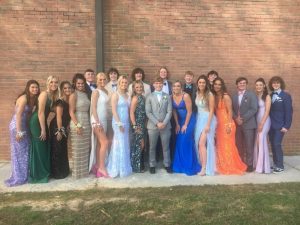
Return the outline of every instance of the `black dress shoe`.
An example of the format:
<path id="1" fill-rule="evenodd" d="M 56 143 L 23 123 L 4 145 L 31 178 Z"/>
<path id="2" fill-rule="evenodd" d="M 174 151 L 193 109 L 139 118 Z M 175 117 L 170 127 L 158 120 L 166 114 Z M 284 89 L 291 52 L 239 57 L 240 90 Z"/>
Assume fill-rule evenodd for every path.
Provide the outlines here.
<path id="1" fill-rule="evenodd" d="M 165 167 L 166 172 L 169 173 L 173 173 L 172 169 L 169 167 Z"/>
<path id="2" fill-rule="evenodd" d="M 246 172 L 253 172 L 253 167 L 252 166 L 248 166 Z"/>
<path id="3" fill-rule="evenodd" d="M 155 172 L 155 167 L 150 167 L 150 174 L 155 174 L 156 170 Z"/>

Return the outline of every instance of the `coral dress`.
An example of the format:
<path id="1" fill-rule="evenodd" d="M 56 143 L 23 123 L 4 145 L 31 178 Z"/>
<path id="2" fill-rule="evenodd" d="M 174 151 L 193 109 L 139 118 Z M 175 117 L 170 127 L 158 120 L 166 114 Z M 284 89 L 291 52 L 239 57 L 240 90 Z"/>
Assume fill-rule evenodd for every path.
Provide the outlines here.
<path id="1" fill-rule="evenodd" d="M 236 128 L 235 124 L 232 120 L 232 118 L 228 118 L 228 113 L 223 99 L 220 100 L 216 109 L 217 124 L 216 133 L 216 146 L 217 152 L 216 162 L 217 172 L 221 174 L 242 174 L 246 171 L 247 167 L 242 161 L 239 155 L 238 150 L 235 144 L 235 136 Z M 226 127 L 229 123 L 231 127 L 231 132 L 228 134 L 226 131 Z"/>

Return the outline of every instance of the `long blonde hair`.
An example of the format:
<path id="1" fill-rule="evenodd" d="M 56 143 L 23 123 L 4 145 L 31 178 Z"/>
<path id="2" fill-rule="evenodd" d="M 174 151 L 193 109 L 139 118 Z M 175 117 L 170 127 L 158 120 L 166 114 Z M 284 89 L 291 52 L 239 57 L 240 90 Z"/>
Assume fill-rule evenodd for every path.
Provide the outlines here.
<path id="1" fill-rule="evenodd" d="M 118 79 L 117 85 L 117 89 L 119 89 L 120 84 L 123 79 L 127 80 L 128 83 L 128 77 L 125 75 L 121 75 Z M 126 91 L 127 93 L 128 91 L 128 85 Z"/>
<path id="2" fill-rule="evenodd" d="M 50 85 L 51 81 L 55 79 L 59 82 L 59 81 L 58 77 L 54 76 L 53 77 L 52 75 L 48 77 L 46 83 L 47 91 L 50 95 L 51 104 L 51 108 L 53 105 L 58 99 L 60 95 L 60 91 L 58 87 L 57 90 L 53 92 L 50 91 Z M 59 84 L 58 85 L 59 87 Z"/>

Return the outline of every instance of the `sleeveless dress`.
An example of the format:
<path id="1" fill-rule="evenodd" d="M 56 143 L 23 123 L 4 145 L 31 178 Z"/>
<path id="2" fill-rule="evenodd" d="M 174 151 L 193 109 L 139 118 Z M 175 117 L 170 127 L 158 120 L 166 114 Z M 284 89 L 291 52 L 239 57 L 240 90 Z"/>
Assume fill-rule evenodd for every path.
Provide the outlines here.
<path id="1" fill-rule="evenodd" d="M 9 125 L 10 135 L 11 160 L 11 168 L 12 172 L 10 178 L 5 181 L 6 186 L 15 186 L 23 184 L 27 182 L 28 176 L 28 165 L 29 155 L 30 137 L 29 128 L 27 122 L 27 116 L 30 111 L 30 107 L 26 104 L 24 110 L 21 116 L 21 130 L 27 132 L 20 141 L 16 141 L 16 117 L 17 107 L 15 108 L 15 112 Z"/>
<path id="2" fill-rule="evenodd" d="M 200 159 L 198 146 L 199 142 L 202 132 L 206 125 L 208 120 L 209 114 L 207 103 L 197 97 L 195 100 L 195 103 L 197 107 L 197 119 L 196 123 L 195 136 L 194 135 L 196 147 L 198 158 L 199 156 L 199 162 L 201 162 Z M 214 142 L 216 123 L 216 119 L 214 115 L 211 120 L 210 127 L 210 129 L 207 135 L 207 145 L 206 143 L 207 151 L 206 173 L 206 175 L 214 175 L 215 173 L 215 140 Z"/>
<path id="3" fill-rule="evenodd" d="M 172 168 L 173 172 L 178 173 L 184 173 L 187 175 L 195 175 L 199 172 L 201 168 L 197 158 L 195 147 L 194 138 L 194 133 L 196 122 L 196 117 L 195 113 L 192 113 L 191 117 L 186 130 L 186 133 L 179 132 L 176 136 L 176 144 L 173 163 Z M 187 111 L 185 102 L 182 97 L 182 99 L 178 105 L 176 103 L 173 99 L 172 103 L 173 107 L 176 111 L 180 128 L 184 125 L 187 115 Z"/>
<path id="4" fill-rule="evenodd" d="M 267 137 L 270 129 L 271 123 L 270 117 L 268 116 L 266 121 L 261 132 L 262 133 L 256 133 L 256 137 L 254 149 L 254 169 L 256 166 L 256 172 L 261 173 L 271 173 L 270 166 L 269 150 L 268 145 Z M 258 112 L 256 116 L 257 126 L 260 122 L 265 112 L 265 102 L 260 98 L 258 98 L 258 102 L 259 108 Z"/>
<path id="5" fill-rule="evenodd" d="M 99 121 L 103 128 L 106 134 L 107 130 L 107 110 L 109 102 L 109 98 L 107 94 L 103 91 L 98 89 L 95 90 L 98 91 L 99 95 L 97 103 L 97 113 Z M 89 170 L 90 172 L 93 166 L 96 162 L 96 155 L 97 143 L 97 139 L 94 133 L 92 131 L 91 142 L 91 150 L 89 162 Z M 91 115 L 91 124 L 96 122 L 93 115 Z M 90 108 L 90 112 L 92 111 Z"/>
<path id="6" fill-rule="evenodd" d="M 77 97 L 76 105 L 75 109 L 75 113 L 77 120 L 82 126 L 82 134 L 80 135 L 77 134 L 77 130 L 75 124 L 71 121 L 70 126 L 71 132 L 70 132 L 72 151 L 73 149 L 73 160 L 72 177 L 76 179 L 88 176 L 88 171 L 89 155 L 90 149 L 91 131 L 89 111 L 90 105 L 90 101 L 86 93 L 78 91 L 76 91 Z"/>
<path id="7" fill-rule="evenodd" d="M 114 117 L 112 120 L 112 124 L 114 135 L 111 149 L 109 155 L 107 169 L 108 173 L 110 177 L 118 177 L 116 176 L 124 177 L 130 175 L 132 172 L 130 157 L 129 131 L 129 112 L 130 98 L 126 99 L 122 96 L 118 94 L 119 96 L 117 106 L 117 112 L 125 130 L 124 132 L 121 132 L 116 122 Z"/>
<path id="8" fill-rule="evenodd" d="M 133 130 L 132 134 L 131 153 L 131 163 L 133 171 L 134 172 L 141 172 L 144 168 L 144 151 L 141 147 L 141 143 L 143 139 L 145 144 L 146 129 L 145 125 L 146 121 L 145 102 L 145 98 L 141 95 L 137 97 L 137 104 L 135 112 L 134 111 L 135 116 L 136 126 L 140 128 L 140 132 L 138 133 Z"/>
<path id="9" fill-rule="evenodd" d="M 30 159 L 30 164 L 29 162 L 30 168 L 29 183 L 47 183 L 49 178 L 50 172 L 50 151 L 49 134 L 49 130 L 47 124 L 47 119 L 50 112 L 51 105 L 51 101 L 48 97 L 47 99 L 44 112 L 46 128 L 46 140 L 43 141 L 39 138 L 41 134 L 41 129 L 38 116 L 38 109 L 33 113 L 30 119 L 29 124 L 31 135 Z"/>
<path id="10" fill-rule="evenodd" d="M 247 170 L 247 165 L 243 163 L 239 155 L 239 153 L 235 143 L 235 137 L 236 127 L 234 122 L 232 118 L 228 118 L 228 113 L 227 113 L 225 104 L 223 99 L 219 101 L 219 102 L 216 108 L 217 125 L 216 132 L 216 162 L 217 172 L 221 174 L 242 174 Z M 231 132 L 228 134 L 226 131 L 227 124 L 231 122 Z"/>
<path id="11" fill-rule="evenodd" d="M 66 137 L 62 135 L 62 140 L 58 141 L 55 134 L 57 131 L 57 117 L 55 116 L 50 123 L 50 141 L 51 151 L 50 155 L 51 159 L 51 177 L 55 178 L 56 179 L 62 179 L 68 176 L 70 171 L 69 167 L 68 152 L 68 136 L 67 129 L 69 125 L 70 119 L 69 108 L 69 104 L 60 98 L 54 105 L 59 106 L 63 108 L 62 121 L 62 125 L 65 129 Z"/>

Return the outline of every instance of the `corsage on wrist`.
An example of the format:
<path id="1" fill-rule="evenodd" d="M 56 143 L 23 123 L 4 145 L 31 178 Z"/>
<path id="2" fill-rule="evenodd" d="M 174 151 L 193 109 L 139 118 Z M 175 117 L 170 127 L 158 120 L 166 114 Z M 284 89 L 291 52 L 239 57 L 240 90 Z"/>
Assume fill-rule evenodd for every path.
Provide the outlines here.
<path id="1" fill-rule="evenodd" d="M 136 129 L 137 127 L 136 123 L 135 125 L 134 123 L 132 126 L 133 129 Z"/>
<path id="2" fill-rule="evenodd" d="M 121 122 L 116 122 L 116 123 L 118 127 L 122 127 L 123 125 L 123 123 Z"/>
<path id="3" fill-rule="evenodd" d="M 78 122 L 79 123 L 75 124 L 76 128 L 82 128 L 82 125 Z"/>
<path id="4" fill-rule="evenodd" d="M 63 127 L 59 128 L 58 130 L 58 127 L 56 132 L 55 135 L 56 135 L 60 134 L 64 136 L 65 137 L 67 137 L 65 128 Z"/>
<path id="5" fill-rule="evenodd" d="M 27 131 L 18 131 L 16 135 L 18 138 L 23 138 L 25 136 L 26 132 Z"/>
<path id="6" fill-rule="evenodd" d="M 100 123 L 93 122 L 92 125 L 93 128 L 97 127 L 101 128 L 102 126 L 102 124 Z"/>

